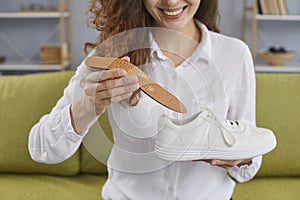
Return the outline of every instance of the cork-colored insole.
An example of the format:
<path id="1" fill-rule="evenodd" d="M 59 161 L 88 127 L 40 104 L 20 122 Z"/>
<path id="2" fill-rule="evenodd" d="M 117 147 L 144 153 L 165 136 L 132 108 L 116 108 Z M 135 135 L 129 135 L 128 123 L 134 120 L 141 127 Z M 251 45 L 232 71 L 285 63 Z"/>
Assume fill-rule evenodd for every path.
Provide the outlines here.
<path id="1" fill-rule="evenodd" d="M 91 56 L 86 59 L 85 63 L 88 67 L 102 69 L 108 69 L 121 68 L 126 70 L 126 74 L 129 75 L 137 76 L 139 85 L 141 90 L 153 99 L 159 103 L 172 110 L 182 113 L 186 113 L 187 111 L 186 107 L 173 95 L 165 89 L 151 79 L 141 70 L 133 64 L 121 59 L 115 58 L 111 58 L 95 56 Z"/>

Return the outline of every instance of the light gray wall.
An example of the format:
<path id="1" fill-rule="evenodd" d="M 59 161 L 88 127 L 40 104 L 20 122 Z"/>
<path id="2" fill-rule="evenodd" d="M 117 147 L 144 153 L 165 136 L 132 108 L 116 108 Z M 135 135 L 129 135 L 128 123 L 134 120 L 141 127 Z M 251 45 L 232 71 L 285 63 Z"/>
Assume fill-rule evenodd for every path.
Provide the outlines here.
<path id="1" fill-rule="evenodd" d="M 93 42 L 95 41 L 97 36 L 98 36 L 98 31 L 92 28 L 87 26 L 87 22 L 88 18 L 86 14 L 86 12 L 88 5 L 88 0 L 73 0 L 72 3 L 72 30 L 73 38 L 72 36 L 73 49 L 72 47 L 73 55 L 73 68 L 75 68 L 81 63 L 85 56 L 84 52 L 83 51 L 83 46 L 85 42 Z"/>
<path id="2" fill-rule="evenodd" d="M 35 20 L 34 22 L 30 22 L 27 20 L 16 20 L 0 20 L 0 31 L 11 38 L 26 55 L 30 55 L 34 52 L 38 52 L 40 41 L 44 40 L 46 34 L 52 31 L 53 27 L 49 29 L 49 24 L 55 24 L 54 20 L 43 21 L 45 20 Z M 289 50 L 296 50 L 300 53 L 300 21 L 295 22 L 258 22 L 258 49 L 266 49 L 270 46 L 284 46 Z M 87 27 L 86 23 L 87 19 L 85 13 L 88 4 L 88 0 L 72 0 L 72 20 L 73 66 L 74 69 L 81 63 L 85 56 L 82 49 L 84 42 L 90 42 L 94 41 L 98 33 L 94 29 Z M 221 20 L 220 27 L 223 34 L 239 38 L 241 38 L 242 20 L 242 0 L 219 0 L 220 5 L 219 9 L 221 16 Z M 287 0 L 289 12 L 292 14 L 300 14 L 300 0 Z M 1 1 L 1 5 L 0 10 L 6 7 L 12 10 L 18 8 L 17 1 Z M 0 41 L 0 54 L 4 53 L 10 55 L 14 54 L 3 41 Z M 26 0 L 26 2 L 55 2 L 50 0 Z M 250 44 L 250 14 L 248 22 L 249 25 L 247 42 Z M 51 38 L 51 41 L 57 41 L 57 35 Z M 300 63 L 300 58 L 299 54 L 296 60 Z M 39 25 L 35 26 L 37 22 Z"/>

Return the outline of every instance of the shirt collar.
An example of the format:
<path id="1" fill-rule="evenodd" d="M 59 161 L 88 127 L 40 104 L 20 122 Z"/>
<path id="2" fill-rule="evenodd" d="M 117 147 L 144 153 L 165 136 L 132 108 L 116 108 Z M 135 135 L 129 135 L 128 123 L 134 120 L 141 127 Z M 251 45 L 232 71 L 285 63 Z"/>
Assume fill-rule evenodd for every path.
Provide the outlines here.
<path id="1" fill-rule="evenodd" d="M 206 26 L 198 20 L 196 18 L 195 21 L 196 25 L 200 28 L 202 32 L 202 36 L 201 41 L 197 48 L 196 49 L 189 58 L 192 59 L 192 60 L 201 58 L 207 60 L 207 61 L 211 60 L 212 54 L 212 43 L 210 35 L 210 32 Z M 154 58 L 162 59 L 166 59 L 166 58 L 159 48 L 159 47 L 155 41 L 153 36 L 150 32 L 151 49 L 150 48 L 151 57 Z"/>
<path id="2" fill-rule="evenodd" d="M 195 19 L 196 25 L 200 28 L 202 32 L 202 36 L 201 41 L 199 45 L 195 51 L 201 58 L 210 60 L 212 56 L 212 42 L 210 32 L 206 26 L 207 25 L 205 25 L 199 21 L 200 20 Z"/>

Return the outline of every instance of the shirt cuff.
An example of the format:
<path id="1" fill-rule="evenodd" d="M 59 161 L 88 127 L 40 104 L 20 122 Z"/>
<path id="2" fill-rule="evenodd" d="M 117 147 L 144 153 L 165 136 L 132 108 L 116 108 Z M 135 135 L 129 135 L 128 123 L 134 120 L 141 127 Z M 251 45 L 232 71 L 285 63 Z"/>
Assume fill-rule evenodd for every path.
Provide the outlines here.
<path id="1" fill-rule="evenodd" d="M 252 163 L 249 165 L 245 165 L 238 167 L 237 166 L 232 168 L 228 171 L 230 176 L 236 180 L 237 181 L 242 183 L 250 180 L 256 175 L 261 165 L 262 161 L 262 156 L 260 156 L 252 159 Z"/>

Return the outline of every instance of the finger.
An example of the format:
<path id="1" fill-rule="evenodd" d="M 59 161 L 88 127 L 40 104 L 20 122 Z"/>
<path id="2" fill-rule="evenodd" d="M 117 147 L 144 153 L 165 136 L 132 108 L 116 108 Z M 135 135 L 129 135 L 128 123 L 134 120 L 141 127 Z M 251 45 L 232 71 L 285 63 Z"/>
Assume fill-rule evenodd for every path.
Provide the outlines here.
<path id="1" fill-rule="evenodd" d="M 125 70 L 121 68 L 119 68 L 115 69 L 105 70 L 101 75 L 101 77 L 99 81 L 101 81 L 109 79 L 113 79 L 121 77 L 126 75 L 126 71 Z M 128 62 L 130 62 L 130 57 L 126 56 L 120 59 L 127 61 Z M 110 72 L 111 74 L 112 72 L 113 76 L 111 76 Z"/>
<path id="2" fill-rule="evenodd" d="M 232 166 L 232 167 L 237 166 L 237 164 L 241 161 L 237 160 L 228 160 L 224 161 L 224 160 L 219 162 L 221 163 L 219 164 L 223 165 Z"/>
<path id="3" fill-rule="evenodd" d="M 126 56 L 124 57 L 121 58 L 121 59 L 126 61 L 129 62 L 130 62 L 130 57 Z"/>
<path id="4" fill-rule="evenodd" d="M 96 89 L 97 93 L 99 91 L 112 89 L 117 87 L 129 85 L 138 83 L 137 82 L 137 77 L 135 76 L 125 76 L 117 79 L 112 79 L 99 82 L 99 83 Z"/>
<path id="5" fill-rule="evenodd" d="M 117 96 L 115 96 L 111 98 L 103 99 L 99 100 L 98 99 L 96 103 L 102 106 L 104 106 L 102 105 L 106 106 L 112 103 L 116 103 L 127 99 L 131 97 L 130 96 L 133 94 L 131 93 L 127 93 Z"/>
<path id="6" fill-rule="evenodd" d="M 228 170 L 232 168 L 233 167 L 235 166 L 224 164 L 220 165 L 222 164 L 210 164 L 213 166 L 220 167 Z"/>
<path id="7" fill-rule="evenodd" d="M 99 91 L 95 94 L 95 98 L 98 100 L 113 98 L 117 96 L 122 95 L 127 93 L 131 93 L 131 94 L 135 91 L 139 89 L 139 85 L 136 83 L 133 84 L 119 87 L 118 87 L 111 89 Z"/>
<path id="8" fill-rule="evenodd" d="M 218 166 L 227 166 L 232 167 L 237 166 L 237 165 L 239 162 L 239 160 L 212 160 L 211 163 L 211 165 Z"/>
<path id="9" fill-rule="evenodd" d="M 140 88 L 137 82 L 137 78 L 133 76 L 127 76 L 120 79 L 108 80 L 104 82 L 96 83 L 88 83 L 84 89 L 85 93 L 89 96 L 96 97 L 94 98 L 101 99 L 110 98 L 114 96 L 117 96 L 121 94 L 129 92 L 133 92 Z"/>
<path id="10" fill-rule="evenodd" d="M 126 71 L 123 69 L 119 69 L 119 68 L 117 69 L 103 70 L 95 72 L 93 72 L 88 75 L 85 82 L 96 83 L 107 80 L 120 78 L 126 75 Z"/>
<path id="11" fill-rule="evenodd" d="M 123 76 L 127 73 L 126 72 L 125 70 L 120 68 L 108 70 L 105 70 L 89 68 L 92 72 L 96 72 L 95 73 L 91 73 L 90 77 L 91 78 L 87 81 L 96 82 L 103 80 L 102 81 L 107 79 L 111 79 Z M 126 56 L 125 56 L 120 59 L 127 61 L 128 62 L 130 62 L 130 57 Z M 112 77 L 110 73 L 114 73 Z M 98 77 L 101 77 L 101 79 L 98 79 Z M 99 73 L 98 74 L 98 75 L 95 74 Z M 108 71 L 109 73 L 107 73 Z"/>
<path id="12" fill-rule="evenodd" d="M 98 90 L 103 87 L 103 89 L 112 88 L 117 82 L 117 80 L 121 78 L 125 74 L 126 74 L 125 70 L 121 69 L 114 69 L 110 70 L 99 72 L 90 73 L 83 82 L 83 85 L 81 82 L 81 84 L 84 89 L 86 94 L 92 96 L 94 96 L 97 90 Z M 102 83 L 101 80 L 105 80 L 102 82 L 104 83 L 99 85 L 99 82 Z M 111 83 L 109 82 L 113 80 L 116 80 Z M 129 81 L 130 83 L 130 78 L 127 78 L 127 80 L 129 79 L 128 83 Z M 107 79 L 108 82 L 107 83 L 105 79 Z"/>
<path id="13" fill-rule="evenodd" d="M 211 161 L 212 160 L 200 159 L 198 160 L 192 160 L 193 162 L 197 162 L 202 161 L 203 162 L 210 163 Z"/>

